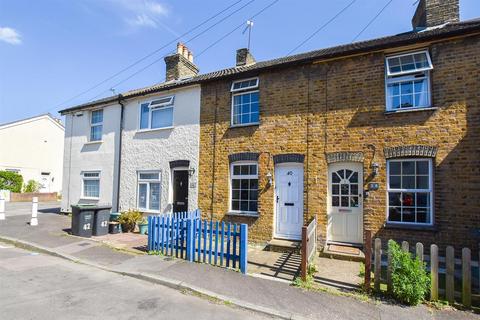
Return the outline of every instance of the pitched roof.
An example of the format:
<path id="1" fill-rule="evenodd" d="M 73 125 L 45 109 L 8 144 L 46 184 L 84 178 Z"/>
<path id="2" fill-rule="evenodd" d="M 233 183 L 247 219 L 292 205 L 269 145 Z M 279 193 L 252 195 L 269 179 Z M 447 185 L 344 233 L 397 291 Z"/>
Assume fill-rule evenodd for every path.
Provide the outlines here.
<path id="1" fill-rule="evenodd" d="M 190 85 L 198 84 L 204 82 L 243 74 L 251 72 L 256 72 L 267 69 L 306 63 L 313 60 L 318 60 L 327 59 L 378 50 L 401 46 L 455 36 L 464 35 L 477 32 L 480 32 L 480 18 L 456 23 L 451 23 L 438 27 L 431 28 L 418 32 L 412 31 L 395 35 L 321 49 L 308 52 L 255 63 L 247 66 L 233 67 L 195 76 L 190 78 L 180 80 L 161 83 L 146 87 L 125 92 L 125 93 L 100 99 L 58 111 L 63 114 L 82 109 L 92 107 L 98 105 L 117 101 L 121 98 L 126 99 Z"/>
<path id="2" fill-rule="evenodd" d="M 64 126 L 59 120 L 49 113 L 44 113 L 46 114 L 43 114 L 27 118 L 10 122 L 2 124 L 0 124 L 0 130 L 8 128 L 14 126 L 30 122 L 42 119 L 48 119 L 61 129 L 64 130 Z"/>

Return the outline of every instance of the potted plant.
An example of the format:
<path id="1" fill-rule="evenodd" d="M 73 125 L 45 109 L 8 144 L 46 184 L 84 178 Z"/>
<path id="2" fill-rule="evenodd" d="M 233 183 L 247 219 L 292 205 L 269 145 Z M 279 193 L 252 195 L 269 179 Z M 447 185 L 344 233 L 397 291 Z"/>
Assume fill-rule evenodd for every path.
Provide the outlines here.
<path id="1" fill-rule="evenodd" d="M 137 223 L 139 223 L 143 218 L 142 213 L 137 210 L 131 209 L 129 210 L 121 213 L 117 221 L 121 224 L 122 228 L 122 232 L 133 232 Z"/>
<path id="2" fill-rule="evenodd" d="M 143 218 L 138 224 L 139 229 L 139 233 L 143 235 L 145 235 L 147 233 L 148 227 L 148 220 L 145 218 Z"/>

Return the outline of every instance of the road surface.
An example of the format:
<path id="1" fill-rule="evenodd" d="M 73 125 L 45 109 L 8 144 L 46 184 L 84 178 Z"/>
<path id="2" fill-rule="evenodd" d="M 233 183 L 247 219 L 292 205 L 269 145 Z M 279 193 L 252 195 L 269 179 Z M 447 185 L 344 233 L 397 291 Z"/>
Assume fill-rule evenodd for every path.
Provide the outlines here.
<path id="1" fill-rule="evenodd" d="M 26 251 L 0 242 L 0 319 L 9 319 L 193 319 L 265 319 L 265 317 L 248 311 L 179 292 L 173 289 L 90 267 L 43 254 Z"/>

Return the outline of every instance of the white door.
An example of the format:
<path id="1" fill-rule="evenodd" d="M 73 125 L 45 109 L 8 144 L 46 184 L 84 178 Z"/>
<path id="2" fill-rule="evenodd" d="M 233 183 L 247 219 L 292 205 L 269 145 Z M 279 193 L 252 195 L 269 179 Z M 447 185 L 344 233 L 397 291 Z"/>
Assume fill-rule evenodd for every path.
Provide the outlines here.
<path id="1" fill-rule="evenodd" d="M 327 217 L 328 217 L 327 236 L 328 241 L 361 244 L 363 241 L 363 163 L 335 163 L 330 165 L 329 164 L 328 193 L 327 208 L 328 212 Z"/>
<path id="2" fill-rule="evenodd" d="M 303 224 L 303 165 L 299 164 L 280 164 L 275 167 L 275 201 L 276 205 L 275 230 L 275 237 L 286 239 L 297 240 L 301 240 L 301 231 Z"/>

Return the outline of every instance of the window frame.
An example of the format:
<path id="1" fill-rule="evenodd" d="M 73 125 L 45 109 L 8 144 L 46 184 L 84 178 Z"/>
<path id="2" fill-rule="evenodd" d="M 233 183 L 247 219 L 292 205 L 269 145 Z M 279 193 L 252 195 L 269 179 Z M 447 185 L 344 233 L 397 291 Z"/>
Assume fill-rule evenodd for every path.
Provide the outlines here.
<path id="1" fill-rule="evenodd" d="M 174 127 L 174 113 L 175 99 L 175 95 L 169 95 L 150 99 L 146 101 L 139 102 L 138 123 L 138 131 L 147 131 L 167 129 Z M 160 110 L 164 110 L 166 109 L 172 109 L 172 120 L 170 125 L 162 127 L 152 128 L 152 122 L 153 112 Z M 148 110 L 149 108 L 147 119 L 147 127 L 142 129 L 142 106 L 148 103 Z M 162 99 L 169 99 L 169 101 L 167 102 L 156 104 L 152 106 L 152 103 L 156 101 Z"/>
<path id="2" fill-rule="evenodd" d="M 427 109 L 432 107 L 432 97 L 431 74 L 431 70 L 434 69 L 428 49 L 424 49 L 422 50 L 411 51 L 398 54 L 394 54 L 385 56 L 385 104 L 387 112 L 403 112 L 411 110 L 418 110 Z M 403 108 L 393 108 L 388 91 L 389 84 L 399 83 L 412 82 L 421 78 L 425 79 L 427 84 L 427 102 L 425 106 L 415 106 Z M 428 63 L 428 67 L 395 73 L 390 73 L 389 59 L 396 58 L 400 58 L 406 56 L 413 55 L 425 52 Z M 415 103 L 415 92 L 412 92 L 413 99 L 413 103 Z M 423 77 L 418 77 L 418 75 L 423 75 Z"/>
<path id="3" fill-rule="evenodd" d="M 81 194 L 81 199 L 98 200 L 100 199 L 101 183 L 101 171 L 99 170 L 92 170 L 90 171 L 82 171 L 81 174 L 82 179 Z M 98 181 L 98 197 L 94 197 L 85 195 L 85 180 L 94 181 Z M 85 174 L 88 174 L 91 173 L 97 174 L 97 176 L 93 177 L 86 177 Z"/>
<path id="4" fill-rule="evenodd" d="M 137 172 L 137 187 L 136 206 L 139 211 L 146 212 L 157 213 L 161 212 L 161 206 L 162 200 L 161 202 L 162 192 L 162 186 L 161 182 L 162 178 L 161 174 L 161 170 L 141 170 Z M 150 209 L 150 195 L 151 183 L 159 183 L 159 199 L 158 210 Z M 144 208 L 140 207 L 140 184 L 144 184 L 147 186 L 146 191 L 146 207 Z M 140 176 L 142 174 L 158 174 L 158 179 L 141 179 Z"/>
<path id="5" fill-rule="evenodd" d="M 235 161 L 230 164 L 229 180 L 229 211 L 230 213 L 250 215 L 258 215 L 258 210 L 259 196 L 258 192 L 259 188 L 259 166 L 258 161 L 240 160 L 242 161 Z M 257 211 L 253 211 L 235 210 L 232 208 L 233 196 L 233 185 L 232 181 L 234 177 L 234 166 L 237 165 L 255 165 L 257 170 L 256 169 L 257 175 L 236 175 L 235 177 L 241 177 L 238 179 L 257 179 Z"/>
<path id="6" fill-rule="evenodd" d="M 397 54 L 389 55 L 385 57 L 386 63 L 386 72 L 388 77 L 399 76 L 407 74 L 417 73 L 426 71 L 433 70 L 433 66 L 430 55 L 428 49 L 424 49 L 422 50 L 418 50 L 406 52 L 399 54 Z M 427 58 L 428 66 L 423 68 L 412 70 L 406 71 L 402 71 L 395 73 L 392 74 L 390 71 L 389 59 L 398 58 L 400 58 L 406 56 L 418 54 L 422 54 L 420 53 L 425 53 Z"/>
<path id="7" fill-rule="evenodd" d="M 421 158 L 409 157 L 407 158 L 397 158 L 387 159 L 386 164 L 386 175 L 387 173 L 386 182 L 386 223 L 392 225 L 419 226 L 430 227 L 434 225 L 435 221 L 434 220 L 434 187 L 433 158 Z M 389 218 L 390 211 L 389 194 L 391 192 L 402 192 L 425 193 L 429 193 L 430 213 L 430 223 L 395 221 L 390 221 Z M 428 161 L 429 175 L 429 189 L 394 189 L 390 188 L 390 162 L 399 162 L 401 163 L 407 161 Z M 417 176 L 415 173 L 415 177 Z M 403 215 L 402 218 L 403 221 Z"/>
<path id="8" fill-rule="evenodd" d="M 101 142 L 103 139 L 103 133 L 104 113 L 104 109 L 102 108 L 98 109 L 95 109 L 90 111 L 90 122 L 89 120 L 90 128 L 89 141 L 92 142 Z M 97 126 L 101 126 L 101 131 L 100 138 L 98 139 L 92 139 L 92 128 L 95 127 L 99 127 Z M 102 113 L 102 121 L 97 123 L 93 123 L 93 113 L 99 111 L 103 112 Z"/>
<path id="9" fill-rule="evenodd" d="M 259 90 L 253 90 L 251 91 L 237 92 L 232 94 L 231 101 L 231 126 L 234 127 L 240 127 L 245 126 L 258 125 L 260 122 L 260 100 L 258 100 L 258 116 L 259 120 L 255 122 L 250 122 L 244 123 L 234 124 L 233 119 L 234 121 L 234 100 L 235 96 L 239 96 L 241 95 L 255 93 L 259 92 Z"/>
<path id="10" fill-rule="evenodd" d="M 233 81 L 231 87 L 230 91 L 233 93 L 236 92 L 249 91 L 253 89 L 258 89 L 259 85 L 259 77 L 252 77 L 250 78 L 249 78 L 238 80 Z M 246 81 L 256 80 L 256 84 L 253 86 L 251 86 L 243 88 L 234 89 L 234 85 L 237 83 L 246 82 Z"/>

